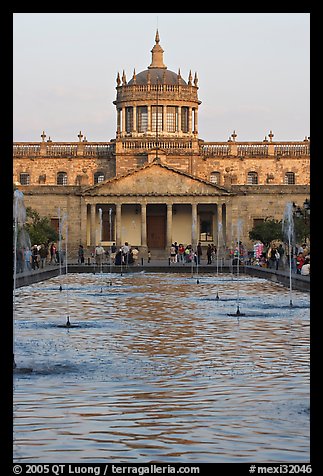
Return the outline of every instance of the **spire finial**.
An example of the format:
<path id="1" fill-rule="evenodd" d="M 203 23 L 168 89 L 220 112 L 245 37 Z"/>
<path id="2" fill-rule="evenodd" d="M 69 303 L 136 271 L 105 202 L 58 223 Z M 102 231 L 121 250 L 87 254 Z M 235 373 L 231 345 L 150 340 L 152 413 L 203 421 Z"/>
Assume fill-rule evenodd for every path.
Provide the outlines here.
<path id="1" fill-rule="evenodd" d="M 152 55 L 152 61 L 148 69 L 154 68 L 158 68 L 167 69 L 163 62 L 163 55 L 164 51 L 160 45 L 159 46 L 159 41 L 160 41 L 158 29 L 156 31 L 155 40 L 155 44 L 151 51 Z"/>

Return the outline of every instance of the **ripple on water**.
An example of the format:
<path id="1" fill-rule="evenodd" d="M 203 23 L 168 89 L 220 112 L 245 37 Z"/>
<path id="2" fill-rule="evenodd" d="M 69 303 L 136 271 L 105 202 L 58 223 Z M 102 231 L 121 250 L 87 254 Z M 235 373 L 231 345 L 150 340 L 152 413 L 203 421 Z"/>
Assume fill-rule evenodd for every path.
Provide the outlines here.
<path id="1" fill-rule="evenodd" d="M 186 462 L 303 462 L 309 460 L 309 295 L 294 291 L 293 308 L 289 308 L 289 289 L 255 278 L 232 279 L 230 275 L 217 276 L 199 275 L 200 284 L 187 275 L 130 274 L 110 276 L 104 273 L 61 276 L 40 284 L 19 288 L 15 318 L 15 357 L 18 367 L 31 367 L 33 372 L 14 374 L 14 458 L 16 462 L 50 462 L 54 459 L 63 462 Z M 227 315 L 235 311 L 239 297 L 240 310 L 246 315 L 238 319 Z M 57 327 L 65 324 L 67 314 L 76 327 L 71 329 Z M 62 283 L 63 291 L 56 290 Z M 220 300 L 214 299 L 218 291 Z"/>

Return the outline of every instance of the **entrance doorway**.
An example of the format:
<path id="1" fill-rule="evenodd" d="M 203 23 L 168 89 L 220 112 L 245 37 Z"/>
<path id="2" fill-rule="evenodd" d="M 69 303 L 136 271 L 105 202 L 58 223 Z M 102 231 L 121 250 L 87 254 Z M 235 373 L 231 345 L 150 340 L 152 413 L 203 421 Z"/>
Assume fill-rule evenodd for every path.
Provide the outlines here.
<path id="1" fill-rule="evenodd" d="M 166 239 L 166 217 L 161 215 L 147 215 L 147 245 L 149 249 L 165 249 Z"/>

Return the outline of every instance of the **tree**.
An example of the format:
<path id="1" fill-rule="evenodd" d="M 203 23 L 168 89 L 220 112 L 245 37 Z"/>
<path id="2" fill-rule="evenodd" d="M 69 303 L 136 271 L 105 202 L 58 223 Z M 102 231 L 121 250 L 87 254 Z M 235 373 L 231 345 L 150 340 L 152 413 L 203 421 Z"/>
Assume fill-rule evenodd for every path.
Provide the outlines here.
<path id="1" fill-rule="evenodd" d="M 282 229 L 282 222 L 277 220 L 266 218 L 265 220 L 256 224 L 253 229 L 249 231 L 249 238 L 253 241 L 259 241 L 263 243 L 266 248 L 268 248 L 273 240 L 283 240 Z"/>
<path id="2" fill-rule="evenodd" d="M 48 217 L 41 217 L 38 212 L 30 207 L 26 207 L 26 215 L 27 221 L 25 225 L 25 229 L 29 235 L 31 243 L 34 244 L 38 244 L 57 241 L 59 237 L 57 232 L 53 226 L 52 226 Z"/>

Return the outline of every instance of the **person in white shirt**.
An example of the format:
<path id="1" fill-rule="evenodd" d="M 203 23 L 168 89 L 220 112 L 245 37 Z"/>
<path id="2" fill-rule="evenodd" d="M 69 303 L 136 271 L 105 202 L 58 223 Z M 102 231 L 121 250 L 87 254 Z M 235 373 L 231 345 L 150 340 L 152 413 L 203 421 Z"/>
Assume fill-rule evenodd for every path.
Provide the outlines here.
<path id="1" fill-rule="evenodd" d="M 301 275 L 306 276 L 310 275 L 310 261 L 309 259 L 305 259 L 305 261 L 301 269 Z"/>

